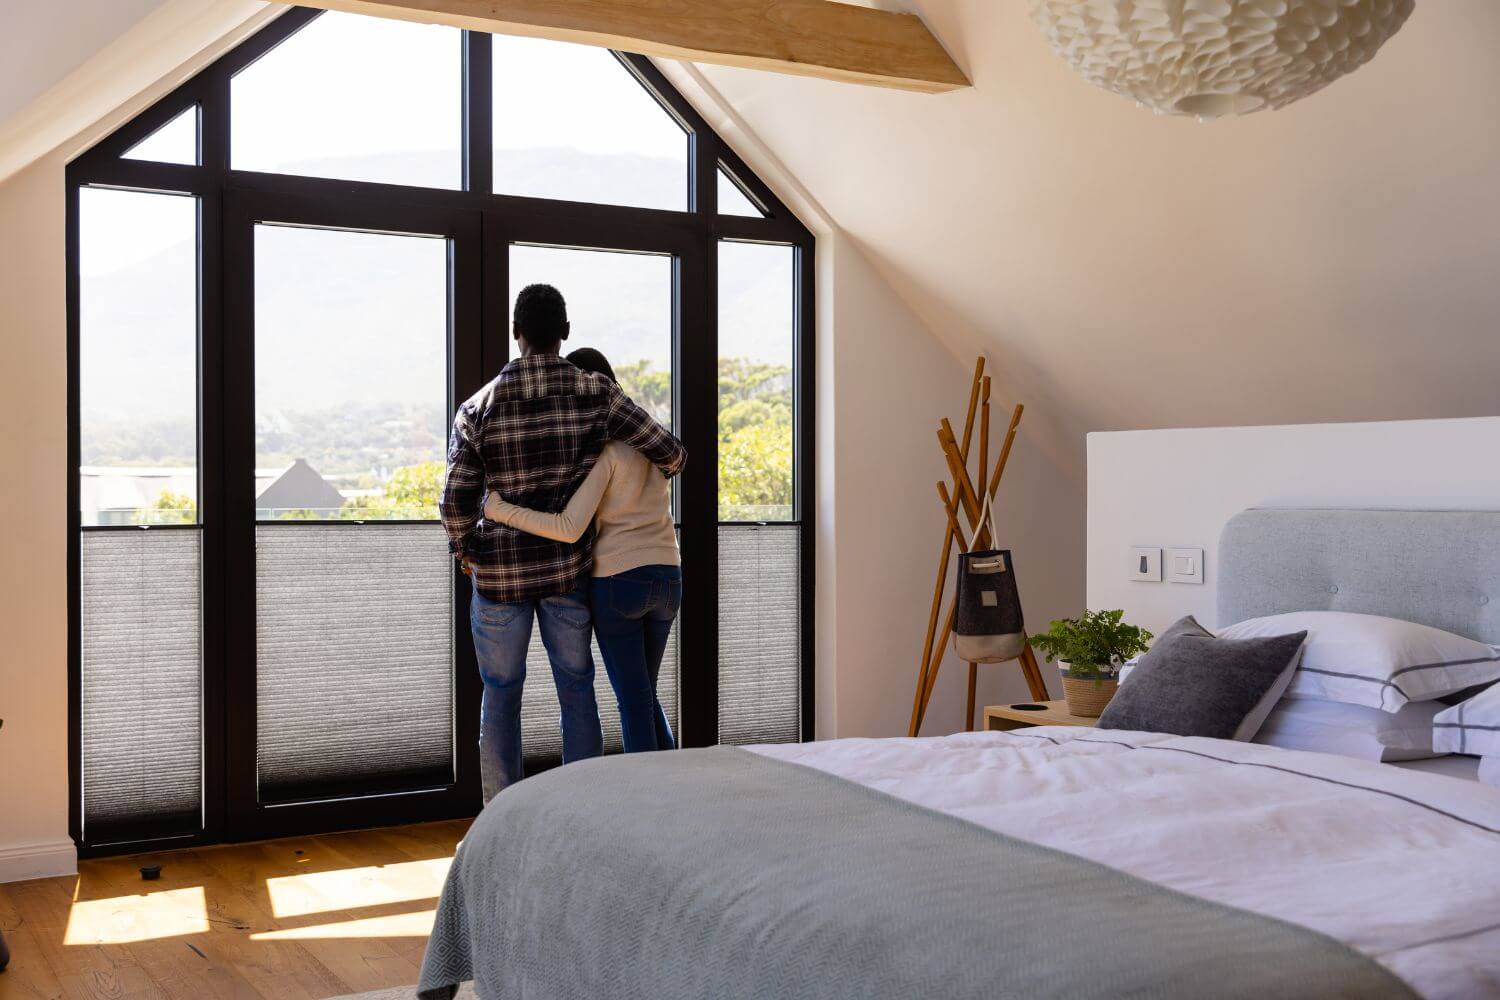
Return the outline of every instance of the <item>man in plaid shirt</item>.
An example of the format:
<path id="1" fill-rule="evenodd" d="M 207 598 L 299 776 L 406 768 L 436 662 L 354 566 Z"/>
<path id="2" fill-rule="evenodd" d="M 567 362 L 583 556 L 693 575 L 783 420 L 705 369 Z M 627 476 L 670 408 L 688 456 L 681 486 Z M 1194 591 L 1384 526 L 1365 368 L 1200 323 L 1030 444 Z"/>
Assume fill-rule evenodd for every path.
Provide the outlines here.
<path id="1" fill-rule="evenodd" d="M 560 512 L 591 469 L 608 440 L 618 440 L 639 450 L 669 478 L 681 471 L 687 456 L 681 443 L 606 378 L 582 371 L 558 355 L 569 330 L 564 299 L 551 285 L 531 285 L 517 295 L 513 334 L 521 352 L 496 378 L 459 408 L 453 426 L 440 511 L 453 553 L 472 580 L 471 626 L 484 689 L 481 711 L 480 756 L 485 802 L 523 776 L 520 709 L 533 616 L 539 621 L 560 703 L 564 763 L 600 754 L 602 747 L 590 646 L 592 616 L 585 589 L 592 564 L 593 530 L 572 544 L 532 536 L 482 518 L 483 504 L 488 490 L 514 504 L 552 513 Z"/>

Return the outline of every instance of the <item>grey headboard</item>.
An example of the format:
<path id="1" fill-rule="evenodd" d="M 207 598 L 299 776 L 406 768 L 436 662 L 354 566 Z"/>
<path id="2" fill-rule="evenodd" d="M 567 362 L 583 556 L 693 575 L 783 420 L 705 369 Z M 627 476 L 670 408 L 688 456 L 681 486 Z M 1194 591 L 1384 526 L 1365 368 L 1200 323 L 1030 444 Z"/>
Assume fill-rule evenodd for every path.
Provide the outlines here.
<path id="1" fill-rule="evenodd" d="M 1355 509 L 1251 509 L 1234 516 L 1225 527 L 1218 542 L 1217 613 L 1219 626 L 1254 617 L 1300 610 L 1333 610 L 1383 615 L 1422 623 L 1490 643 L 1500 642 L 1500 512 Z"/>

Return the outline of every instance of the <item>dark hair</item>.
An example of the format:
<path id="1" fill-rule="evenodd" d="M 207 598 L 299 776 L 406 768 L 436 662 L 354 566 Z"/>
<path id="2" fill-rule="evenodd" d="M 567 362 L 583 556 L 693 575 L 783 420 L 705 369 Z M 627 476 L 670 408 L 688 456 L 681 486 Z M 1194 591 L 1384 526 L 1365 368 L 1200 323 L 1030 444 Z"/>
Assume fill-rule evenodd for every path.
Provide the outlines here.
<path id="1" fill-rule="evenodd" d="M 545 351 L 555 351 L 568 334 L 569 326 L 565 300 L 556 288 L 547 284 L 531 284 L 522 289 L 516 299 L 513 318 L 515 329 L 534 349 Z"/>
<path id="2" fill-rule="evenodd" d="M 591 348 L 580 348 L 567 355 L 567 360 L 583 371 L 600 374 L 618 385 L 618 381 L 608 359 L 598 350 Z"/>

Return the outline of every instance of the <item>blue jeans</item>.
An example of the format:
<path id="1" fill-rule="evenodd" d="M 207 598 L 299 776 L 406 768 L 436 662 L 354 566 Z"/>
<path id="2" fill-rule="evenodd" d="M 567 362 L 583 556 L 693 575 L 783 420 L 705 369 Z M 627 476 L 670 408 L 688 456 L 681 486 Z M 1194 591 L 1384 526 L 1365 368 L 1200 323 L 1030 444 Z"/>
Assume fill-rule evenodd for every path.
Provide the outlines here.
<path id="1" fill-rule="evenodd" d="M 656 694 L 657 681 L 673 621 L 682 601 L 682 574 L 678 566 L 654 565 L 634 569 L 609 577 L 596 577 L 591 581 L 595 631 L 610 682 L 617 698 L 625 752 L 668 750 L 675 746 L 671 730 Z"/>
<path id="2" fill-rule="evenodd" d="M 560 706 L 564 763 L 596 756 L 602 752 L 602 737 L 593 684 L 595 670 L 590 651 L 591 617 L 588 600 L 582 590 L 550 597 L 505 603 L 490 600 L 475 589 L 471 605 L 471 626 L 483 687 L 479 749 L 484 800 L 487 804 L 498 792 L 523 778 L 521 703 L 533 617 L 540 620 L 541 637 L 548 654 Z"/>

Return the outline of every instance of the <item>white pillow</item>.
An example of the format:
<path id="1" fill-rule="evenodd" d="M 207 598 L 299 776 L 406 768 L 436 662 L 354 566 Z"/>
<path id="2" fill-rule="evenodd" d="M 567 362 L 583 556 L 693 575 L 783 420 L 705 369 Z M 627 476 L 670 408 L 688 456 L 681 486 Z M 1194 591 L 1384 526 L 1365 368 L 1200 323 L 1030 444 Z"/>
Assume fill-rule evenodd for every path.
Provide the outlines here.
<path id="1" fill-rule="evenodd" d="M 1484 756 L 1500 756 L 1500 685 L 1494 685 L 1456 705 L 1447 708 L 1434 719 L 1434 746 L 1445 752 Z"/>
<path id="2" fill-rule="evenodd" d="M 1480 782 L 1491 786 L 1500 787 L 1500 755 L 1482 757 L 1478 771 L 1478 778 Z"/>
<path id="3" fill-rule="evenodd" d="M 1380 616 L 1328 611 L 1302 611 L 1247 620 L 1217 631 L 1220 638 L 1252 638 L 1308 630 L 1302 661 L 1287 693 L 1288 697 L 1308 697 L 1368 706 L 1393 713 L 1407 703 L 1428 700 L 1500 679 L 1500 649 L 1437 628 Z"/>
<path id="4" fill-rule="evenodd" d="M 1394 712 L 1385 712 L 1375 708 L 1310 698 L 1287 698 L 1275 707 L 1253 742 L 1291 749 L 1326 753 L 1380 762 L 1412 760 L 1441 756 L 1445 751 L 1434 751 L 1434 718 L 1448 706 L 1436 701 L 1413 702 Z"/>

